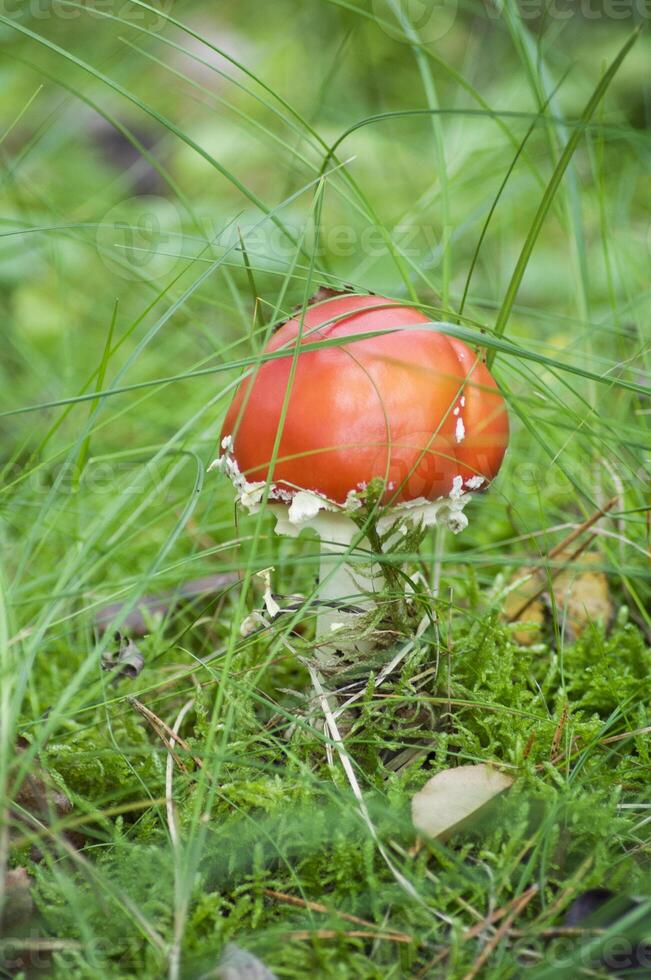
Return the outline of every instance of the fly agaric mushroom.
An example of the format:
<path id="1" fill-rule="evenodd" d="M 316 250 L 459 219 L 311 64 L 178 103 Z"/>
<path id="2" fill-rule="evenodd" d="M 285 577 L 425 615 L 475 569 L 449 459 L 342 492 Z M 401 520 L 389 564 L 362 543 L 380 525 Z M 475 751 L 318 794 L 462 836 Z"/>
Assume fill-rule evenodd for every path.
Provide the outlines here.
<path id="1" fill-rule="evenodd" d="M 318 615 L 317 638 L 321 641 L 348 620 L 335 606 L 353 602 L 368 610 L 381 577 L 371 555 L 379 546 L 391 545 L 411 527 L 424 528 L 440 523 L 457 533 L 467 525 L 464 509 L 472 491 L 484 490 L 500 469 L 508 439 L 508 419 L 504 401 L 484 363 L 467 345 L 432 328 L 430 319 L 418 310 L 378 296 L 327 293 L 327 300 L 314 302 L 303 313 L 285 322 L 269 340 L 260 366 L 241 383 L 227 412 L 221 435 L 222 456 L 214 463 L 232 479 L 240 505 L 255 513 L 265 498 L 277 517 L 276 531 L 294 536 L 307 526 L 320 534 L 322 549 L 319 601 L 327 611 Z M 361 549 L 362 565 L 352 563 L 352 543 Z M 368 647 L 359 641 L 358 651 Z"/>

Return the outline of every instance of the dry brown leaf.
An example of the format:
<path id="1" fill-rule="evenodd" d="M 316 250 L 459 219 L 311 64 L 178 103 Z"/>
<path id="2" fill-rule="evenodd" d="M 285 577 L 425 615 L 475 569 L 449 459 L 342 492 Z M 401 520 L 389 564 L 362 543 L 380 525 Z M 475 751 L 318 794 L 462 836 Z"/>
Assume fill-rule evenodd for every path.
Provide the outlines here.
<path id="1" fill-rule="evenodd" d="M 602 622 L 607 626 L 614 616 L 614 608 L 611 599 L 606 575 L 600 571 L 588 571 L 577 574 L 570 569 L 561 573 L 554 584 L 557 605 L 560 613 L 566 617 L 566 623 L 573 636 L 578 636 L 591 623 Z M 599 556 L 587 556 L 587 561 L 599 564 Z"/>
<path id="2" fill-rule="evenodd" d="M 512 785 L 514 778 L 485 764 L 479 764 L 444 770 L 432 777 L 412 799 L 412 818 L 414 825 L 419 832 L 430 837 L 439 837 L 449 833 L 493 798 Z"/>
<path id="3" fill-rule="evenodd" d="M 29 773 L 23 778 L 15 796 L 15 807 L 11 808 L 11 817 L 16 828 L 24 827 L 26 831 L 39 833 L 40 824 L 49 827 L 54 823 L 73 815 L 73 805 L 67 797 L 54 783 L 49 774 L 36 763 L 32 762 Z M 80 848 L 84 843 L 83 835 L 74 831 L 64 831 L 65 838 L 75 847 Z M 19 753 L 25 751 L 30 744 L 19 737 L 17 749 Z M 36 847 L 32 852 L 33 859 L 39 859 L 41 855 Z"/>
<path id="4" fill-rule="evenodd" d="M 31 883 L 25 868 L 20 867 L 6 872 L 4 878 L 4 886 L 0 891 L 3 896 L 3 902 L 0 911 L 0 934 L 4 928 L 4 931 L 13 930 L 29 921 L 34 911 L 34 905 L 31 893 Z"/>
<path id="5" fill-rule="evenodd" d="M 536 569 L 528 568 L 522 568 L 511 578 L 511 586 L 527 575 L 531 576 L 509 592 L 505 600 L 502 613 L 503 619 L 510 623 L 523 624 L 523 628 L 514 628 L 513 635 L 517 642 L 523 646 L 532 645 L 540 640 L 547 614 L 543 596 L 535 598 L 540 589 L 541 579 Z M 527 608 L 520 613 L 521 608 L 532 599 Z"/>
<path id="6" fill-rule="evenodd" d="M 522 568 L 512 579 L 512 584 L 530 574 L 528 579 L 508 594 L 504 604 L 503 619 L 523 628 L 516 628 L 513 635 L 520 645 L 531 645 L 541 640 L 545 625 L 551 618 L 552 601 L 550 593 L 552 589 L 559 618 L 565 625 L 566 639 L 571 640 L 580 635 L 589 624 L 600 621 L 607 625 L 612 620 L 614 609 L 611 599 L 606 575 L 600 570 L 583 570 L 572 566 L 562 570 L 549 582 L 548 574 L 544 569 Z M 581 566 L 601 564 L 599 556 L 594 554 L 583 554 L 580 559 Z M 569 555 L 561 553 L 555 559 L 561 561 Z M 526 609 L 521 608 L 532 598 Z"/>

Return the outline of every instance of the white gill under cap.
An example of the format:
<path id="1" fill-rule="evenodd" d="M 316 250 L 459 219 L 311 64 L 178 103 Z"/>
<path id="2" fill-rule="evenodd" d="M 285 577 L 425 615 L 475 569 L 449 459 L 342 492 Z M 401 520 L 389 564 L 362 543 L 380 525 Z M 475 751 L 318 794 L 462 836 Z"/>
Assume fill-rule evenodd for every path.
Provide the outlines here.
<path id="1" fill-rule="evenodd" d="M 363 506 L 362 495 L 364 488 L 349 491 L 345 504 L 339 504 L 314 490 L 302 489 L 292 491 L 270 484 L 267 497 L 274 505 L 277 533 L 296 537 L 303 528 L 312 528 L 322 535 L 333 529 L 333 519 L 349 519 L 349 515 Z M 382 515 L 378 522 L 378 533 L 383 534 L 396 524 L 403 534 L 412 526 L 420 523 L 424 526 L 444 525 L 456 535 L 469 524 L 464 510 L 471 496 L 470 491 L 479 489 L 485 481 L 482 476 L 473 476 L 464 480 L 461 475 L 456 475 L 449 495 L 431 501 L 423 497 L 395 505 Z M 248 482 L 241 472 L 233 452 L 233 437 L 227 434 L 222 440 L 222 455 L 211 464 L 209 470 L 218 469 L 229 478 L 236 490 L 236 502 L 253 514 L 259 511 L 267 486 L 265 481 Z"/>

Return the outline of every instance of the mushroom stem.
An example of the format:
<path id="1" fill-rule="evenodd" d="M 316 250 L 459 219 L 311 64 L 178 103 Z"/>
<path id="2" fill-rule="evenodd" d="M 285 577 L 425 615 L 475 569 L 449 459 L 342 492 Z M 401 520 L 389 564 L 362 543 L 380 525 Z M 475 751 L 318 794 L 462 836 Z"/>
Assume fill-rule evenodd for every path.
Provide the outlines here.
<path id="1" fill-rule="evenodd" d="M 354 617 L 359 614 L 346 609 L 347 606 L 367 611 L 373 607 L 373 601 L 369 594 L 376 591 L 376 576 L 364 571 L 360 565 L 353 566 L 350 559 L 350 549 L 355 536 L 359 534 L 358 526 L 344 513 L 329 513 L 321 515 L 319 531 L 321 543 L 321 553 L 319 583 L 319 601 L 324 604 L 332 603 L 332 607 L 322 606 L 318 615 L 316 633 L 320 648 L 324 653 L 337 648 L 336 634 L 340 629 L 351 628 L 354 624 Z M 362 640 L 353 644 L 360 652 L 370 648 L 370 643 Z M 361 549 L 370 551 L 370 545 L 365 537 L 357 545 Z M 332 637 L 333 643 L 321 643 Z"/>
<path id="2" fill-rule="evenodd" d="M 373 611 L 380 596 L 389 594 L 391 601 L 385 604 L 385 611 L 392 627 L 399 632 L 404 628 L 406 617 L 405 583 L 401 568 L 390 561 L 382 561 L 380 555 L 399 552 L 408 530 L 443 524 L 458 534 L 468 523 L 463 511 L 471 494 L 464 493 L 462 477 L 456 476 L 451 494 L 433 501 L 420 498 L 397 506 L 373 521 L 363 521 L 363 535 L 360 531 L 360 504 L 339 505 L 311 491 L 299 490 L 287 503 L 273 501 L 277 533 L 297 537 L 301 530 L 308 527 L 317 532 L 321 543 L 315 655 L 324 665 L 333 663 L 333 654 L 339 651 L 367 654 L 374 649 L 371 618 L 363 615 Z M 263 484 L 254 485 L 251 492 L 248 484 L 240 489 L 240 500 L 245 494 L 262 493 Z M 353 542 L 356 560 L 351 561 Z"/>
<path id="3" fill-rule="evenodd" d="M 373 649 L 373 641 L 367 637 L 359 638 L 361 616 L 374 608 L 374 595 L 382 590 L 380 570 L 372 561 L 372 547 L 366 537 L 359 538 L 360 532 L 358 526 L 343 509 L 308 491 L 299 491 L 290 505 L 274 503 L 277 533 L 296 537 L 305 526 L 317 532 L 320 543 L 320 559 L 316 635 L 316 658 L 324 664 L 332 662 L 332 655 L 338 650 L 355 651 L 363 655 Z M 353 541 L 361 562 L 352 562 L 350 552 Z M 368 553 L 368 566 L 364 560 Z"/>

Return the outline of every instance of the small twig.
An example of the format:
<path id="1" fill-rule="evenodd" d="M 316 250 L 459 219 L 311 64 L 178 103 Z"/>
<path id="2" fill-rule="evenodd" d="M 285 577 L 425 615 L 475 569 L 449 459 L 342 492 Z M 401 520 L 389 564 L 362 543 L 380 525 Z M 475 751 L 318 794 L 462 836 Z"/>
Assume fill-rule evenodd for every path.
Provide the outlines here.
<path id="1" fill-rule="evenodd" d="M 460 943 L 464 944 L 478 937 L 488 928 L 493 925 L 513 910 L 528 892 L 525 892 L 505 905 L 491 912 L 474 925 L 463 932 L 460 938 Z M 451 947 L 447 946 L 422 968 L 416 976 L 420 978 L 424 977 L 436 966 L 445 960 L 451 952 Z M 532 887 L 537 889 L 537 885 Z"/>
<path id="2" fill-rule="evenodd" d="M 0 940 L 0 949 L 9 947 L 13 951 L 17 950 L 28 953 L 55 952 L 61 951 L 80 950 L 83 948 L 81 943 L 76 941 L 44 938 L 1 937 Z"/>
<path id="3" fill-rule="evenodd" d="M 647 734 L 651 732 L 651 726 L 647 726 L 636 730 L 628 731 L 620 734 L 607 737 L 599 740 L 602 745 L 612 744 L 635 736 Z"/>
<path id="4" fill-rule="evenodd" d="M 462 979 L 464 980 L 473 980 L 480 972 L 500 942 L 508 933 L 513 922 L 539 891 L 539 885 L 533 885 L 520 896 L 513 906 L 512 910 L 506 917 L 493 936 L 484 947 L 471 968 Z"/>
<path id="5" fill-rule="evenodd" d="M 610 511 L 619 500 L 619 496 L 615 495 L 601 508 L 593 513 L 590 518 L 578 526 L 565 538 L 548 552 L 548 558 L 553 558 L 564 552 L 571 543 L 586 530 L 593 526 L 599 519 Z"/>
<path id="6" fill-rule="evenodd" d="M 568 906 L 571 900 L 575 897 L 579 890 L 581 881 L 586 876 L 593 866 L 594 860 L 590 854 L 581 864 L 574 875 L 572 880 L 568 886 L 555 897 L 554 901 L 545 908 L 539 917 L 538 922 L 541 923 L 552 921 L 562 910 Z"/>
<path id="7" fill-rule="evenodd" d="M 302 941 L 314 939 L 335 939 L 343 937 L 350 938 L 358 938 L 370 940 L 382 940 L 399 943 L 413 943 L 413 938 L 407 935 L 398 933 L 397 934 L 367 931 L 368 930 L 353 930 L 342 932 L 335 930 L 320 929 L 312 931 L 307 930 L 301 931 L 296 931 L 289 933 L 290 940 Z"/>
<path id="8" fill-rule="evenodd" d="M 329 914 L 331 910 L 319 903 L 286 893 L 277 891 L 273 889 L 264 888 L 263 892 L 266 896 L 287 904 L 323 914 Z M 356 924 L 367 926 L 374 928 L 375 924 L 336 909 L 335 912 L 339 917 Z"/>
<path id="9" fill-rule="evenodd" d="M 620 498 L 615 496 L 580 525 L 549 551 L 547 558 L 551 560 L 559 556 L 581 535 L 612 509 Z M 527 609 L 542 596 L 548 587 L 547 580 L 536 593 L 527 599 L 509 619 L 511 623 L 519 620 Z M 566 564 L 569 564 L 582 554 L 595 539 L 597 535 L 593 534 L 567 558 Z M 561 572 L 565 566 L 549 570 L 549 577 L 552 582 Z"/>
<path id="10" fill-rule="evenodd" d="M 609 931 L 603 928 L 571 927 L 552 927 L 547 929 L 533 931 L 532 929 L 510 929 L 508 934 L 516 938 L 530 938 L 532 937 L 549 939 L 563 937 L 581 937 L 585 935 L 601 935 Z"/>
<path id="11" fill-rule="evenodd" d="M 346 921 L 373 929 L 377 928 L 376 924 L 348 913 L 343 912 L 337 909 L 331 910 L 322 904 L 285 893 L 276 891 L 272 889 L 264 889 L 264 894 L 273 899 L 298 907 L 323 914 L 335 914 L 340 918 Z M 412 937 L 405 934 L 398 934 L 404 936 L 406 941 L 413 941 Z M 391 930 L 391 935 L 399 935 Z"/>
<path id="12" fill-rule="evenodd" d="M 174 750 L 174 744 L 178 743 L 188 754 L 193 760 L 197 768 L 202 768 L 201 760 L 194 756 L 188 743 L 176 733 L 167 724 L 135 697 L 128 697 L 128 701 L 150 724 L 173 757 L 179 767 L 184 773 L 189 772 L 183 761 Z"/>
<path id="13" fill-rule="evenodd" d="M 169 738 L 165 730 L 164 724 L 161 719 L 143 705 L 138 699 L 132 697 L 127 699 L 137 712 L 143 716 L 151 726 L 156 734 L 164 744 L 166 749 L 180 769 L 187 775 L 188 769 L 183 761 L 173 749 L 174 740 Z"/>
<path id="14" fill-rule="evenodd" d="M 537 601 L 548 589 L 550 582 L 552 582 L 574 561 L 584 552 L 588 549 L 597 536 L 593 533 L 573 552 L 568 556 L 563 564 L 557 567 L 547 569 L 548 574 L 548 578 L 534 594 L 530 597 L 509 617 L 508 622 L 511 623 L 518 621 L 531 605 Z M 541 569 L 537 569 L 533 574 L 540 574 Z"/>

